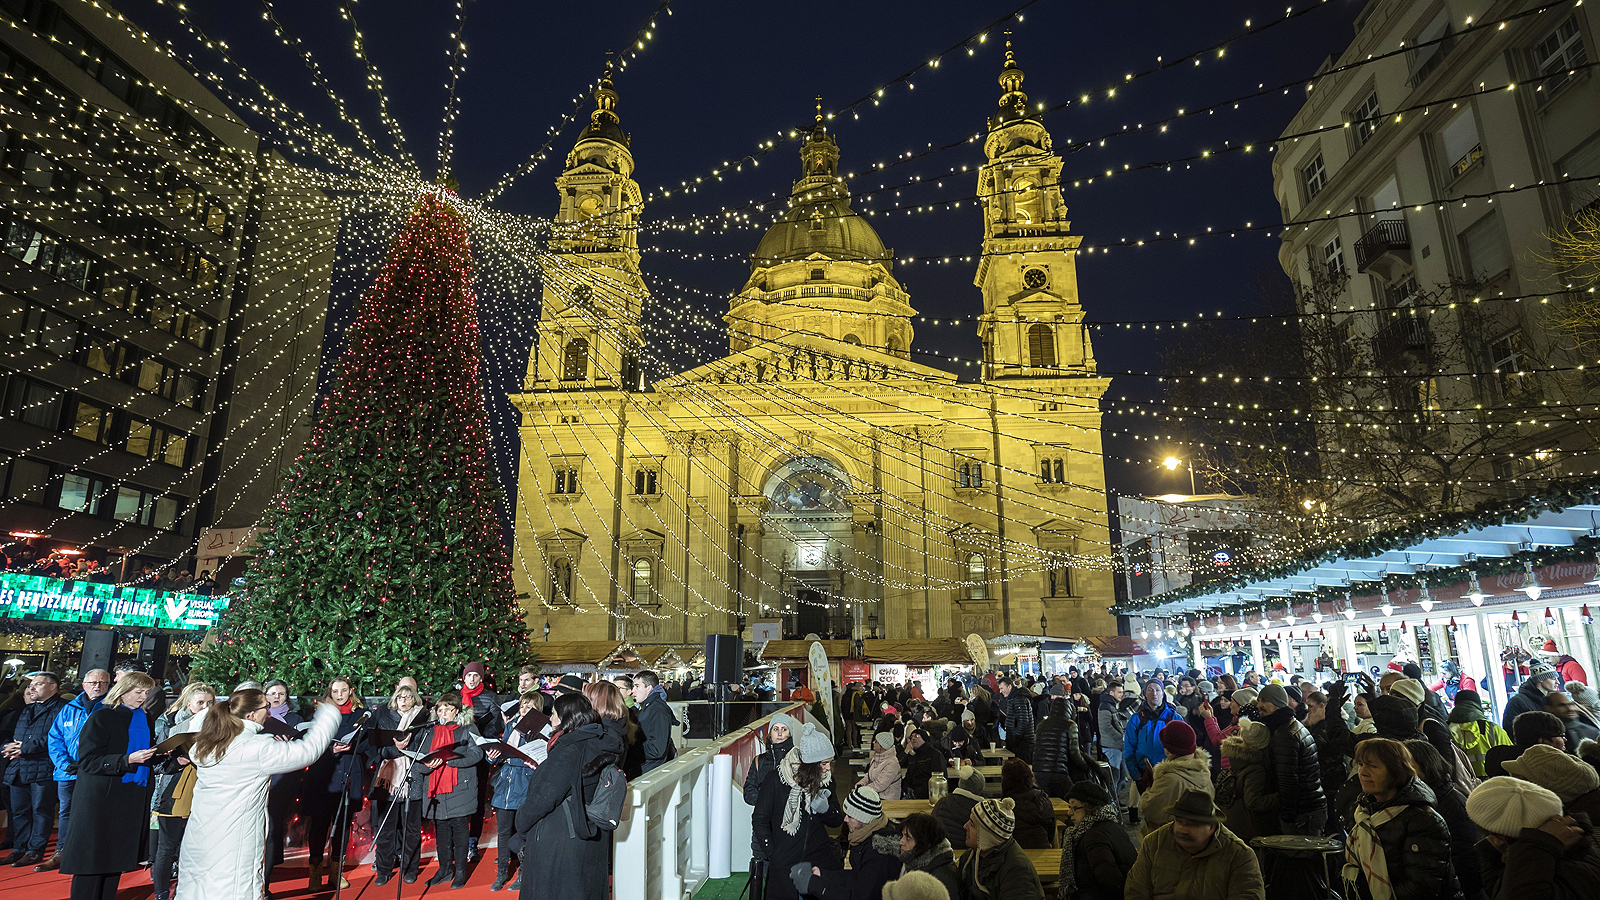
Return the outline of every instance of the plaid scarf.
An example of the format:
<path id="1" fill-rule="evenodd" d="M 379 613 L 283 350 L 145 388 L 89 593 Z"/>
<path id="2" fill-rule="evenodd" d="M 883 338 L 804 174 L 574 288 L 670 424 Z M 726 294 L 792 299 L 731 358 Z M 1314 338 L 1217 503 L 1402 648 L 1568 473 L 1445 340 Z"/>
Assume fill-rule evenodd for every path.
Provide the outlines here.
<path id="1" fill-rule="evenodd" d="M 1076 889 L 1075 862 L 1077 846 L 1080 840 L 1097 822 L 1106 821 L 1118 824 L 1117 812 L 1114 804 L 1108 803 L 1088 814 L 1082 823 L 1074 825 L 1065 832 L 1062 839 L 1062 851 L 1057 895 L 1061 897 L 1070 897 Z"/>
<path id="2" fill-rule="evenodd" d="M 1408 806 L 1403 803 L 1397 803 L 1371 813 L 1364 803 L 1358 803 L 1354 811 L 1355 821 L 1347 847 L 1346 861 L 1341 873 L 1348 890 L 1346 896 L 1353 897 L 1359 896 L 1359 880 L 1364 875 L 1372 900 L 1394 900 L 1394 891 L 1388 876 L 1388 867 L 1385 853 L 1376 831 L 1401 814 Z"/>

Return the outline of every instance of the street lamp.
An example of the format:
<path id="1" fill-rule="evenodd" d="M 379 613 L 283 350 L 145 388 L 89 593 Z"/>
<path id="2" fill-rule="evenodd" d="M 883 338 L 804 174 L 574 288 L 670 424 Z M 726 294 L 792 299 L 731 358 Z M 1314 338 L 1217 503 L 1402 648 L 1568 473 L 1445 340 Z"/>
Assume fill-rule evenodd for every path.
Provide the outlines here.
<path id="1" fill-rule="evenodd" d="M 1046 614 L 1042 613 L 1039 622 L 1041 635 L 1048 635 L 1048 623 Z"/>
<path id="2" fill-rule="evenodd" d="M 550 624 L 547 619 L 543 626 L 543 635 L 544 641 L 548 642 L 551 630 Z"/>
<path id="3" fill-rule="evenodd" d="M 1164 459 L 1162 465 L 1169 471 L 1176 471 L 1181 465 L 1185 465 L 1186 461 L 1173 456 L 1169 456 Z M 1197 495 L 1196 482 L 1192 463 L 1187 464 L 1191 485 L 1191 495 Z"/>

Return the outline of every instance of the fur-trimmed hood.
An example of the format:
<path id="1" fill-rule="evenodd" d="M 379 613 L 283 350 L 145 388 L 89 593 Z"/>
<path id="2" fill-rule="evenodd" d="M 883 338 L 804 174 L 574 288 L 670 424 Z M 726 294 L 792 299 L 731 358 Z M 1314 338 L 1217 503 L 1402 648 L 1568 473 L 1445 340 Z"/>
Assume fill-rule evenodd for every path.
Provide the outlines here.
<path id="1" fill-rule="evenodd" d="M 1251 749 L 1240 735 L 1233 735 L 1224 739 L 1220 749 L 1223 757 L 1227 759 L 1232 767 L 1240 767 L 1251 764 L 1265 762 L 1266 756 L 1266 749 Z"/>
<path id="2" fill-rule="evenodd" d="M 897 846 L 897 854 L 903 863 L 902 875 L 911 871 L 929 871 L 952 862 L 954 857 L 953 849 L 948 839 L 943 839 L 937 846 L 922 852 L 911 855 L 905 854 L 898 854 L 898 842 Z"/>

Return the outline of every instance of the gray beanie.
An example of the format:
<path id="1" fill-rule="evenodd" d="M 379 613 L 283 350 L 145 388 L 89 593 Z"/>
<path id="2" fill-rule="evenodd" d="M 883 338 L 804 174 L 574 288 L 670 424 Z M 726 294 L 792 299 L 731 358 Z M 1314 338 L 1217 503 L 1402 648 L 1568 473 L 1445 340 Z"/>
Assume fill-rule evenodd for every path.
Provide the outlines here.
<path id="1" fill-rule="evenodd" d="M 965 769 L 959 780 L 959 790 L 965 790 L 981 799 L 984 795 L 985 779 L 983 774 L 979 773 L 975 767 L 964 767 Z"/>
<path id="2" fill-rule="evenodd" d="M 1263 686 L 1257 694 L 1257 700 L 1269 702 L 1279 708 L 1285 708 L 1289 706 L 1287 693 L 1282 685 L 1273 682 Z"/>
<path id="3" fill-rule="evenodd" d="M 1242 688 L 1234 691 L 1231 698 L 1242 707 L 1251 704 L 1257 700 L 1258 694 L 1256 690 L 1249 688 Z"/>
<path id="4" fill-rule="evenodd" d="M 828 733 L 817 728 L 815 724 L 807 722 L 795 742 L 802 763 L 818 763 L 833 759 L 835 750 Z"/>

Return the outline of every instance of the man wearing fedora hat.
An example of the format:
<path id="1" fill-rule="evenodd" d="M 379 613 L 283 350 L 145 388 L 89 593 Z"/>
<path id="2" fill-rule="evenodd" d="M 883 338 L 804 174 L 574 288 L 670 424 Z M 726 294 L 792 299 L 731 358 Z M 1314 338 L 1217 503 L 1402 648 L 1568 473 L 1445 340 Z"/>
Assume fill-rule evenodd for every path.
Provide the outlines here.
<path id="1" fill-rule="evenodd" d="M 1247 844 L 1223 825 L 1224 817 L 1209 795 L 1197 790 L 1187 791 L 1172 809 L 1173 820 L 1145 836 L 1126 882 L 1125 900 L 1265 900 L 1265 888 L 1257 857 Z"/>

